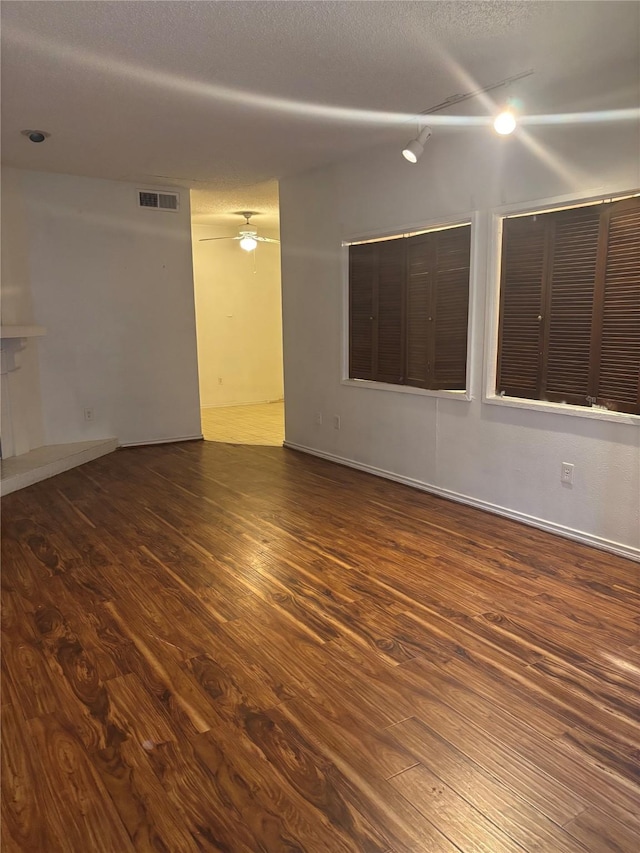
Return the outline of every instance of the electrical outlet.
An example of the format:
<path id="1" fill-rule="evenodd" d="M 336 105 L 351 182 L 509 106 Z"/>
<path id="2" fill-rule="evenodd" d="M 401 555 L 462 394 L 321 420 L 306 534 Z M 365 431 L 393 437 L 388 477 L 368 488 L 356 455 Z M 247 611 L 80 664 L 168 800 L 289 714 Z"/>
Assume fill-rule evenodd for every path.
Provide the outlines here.
<path id="1" fill-rule="evenodd" d="M 218 385 L 223 385 L 223 381 L 222 377 L 218 377 Z"/>
<path id="2" fill-rule="evenodd" d="M 322 413 L 321 412 L 317 412 L 315 417 L 315 421 L 316 425 L 322 425 L 323 421 Z"/>
<path id="3" fill-rule="evenodd" d="M 88 407 L 84 409 L 84 420 L 88 422 L 93 422 L 94 420 L 94 411 L 92 408 Z"/>
<path id="4" fill-rule="evenodd" d="M 333 423 L 334 429 L 339 430 L 341 429 L 341 420 L 340 416 L 336 415 L 334 415 L 333 419 Z"/>
<path id="5" fill-rule="evenodd" d="M 562 484 L 569 485 L 573 485 L 573 480 L 574 464 L 570 463 L 562 462 L 561 465 L 561 471 L 560 480 Z"/>

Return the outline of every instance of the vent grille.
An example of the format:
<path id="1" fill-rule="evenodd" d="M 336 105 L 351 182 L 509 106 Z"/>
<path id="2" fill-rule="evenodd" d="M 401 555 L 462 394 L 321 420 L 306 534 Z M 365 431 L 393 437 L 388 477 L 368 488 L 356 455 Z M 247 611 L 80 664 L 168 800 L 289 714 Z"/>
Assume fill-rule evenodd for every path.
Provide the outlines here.
<path id="1" fill-rule="evenodd" d="M 139 207 L 147 209 L 170 211 L 176 212 L 179 208 L 179 194 L 175 193 L 163 193 L 155 191 L 143 190 L 138 190 L 138 203 Z"/>

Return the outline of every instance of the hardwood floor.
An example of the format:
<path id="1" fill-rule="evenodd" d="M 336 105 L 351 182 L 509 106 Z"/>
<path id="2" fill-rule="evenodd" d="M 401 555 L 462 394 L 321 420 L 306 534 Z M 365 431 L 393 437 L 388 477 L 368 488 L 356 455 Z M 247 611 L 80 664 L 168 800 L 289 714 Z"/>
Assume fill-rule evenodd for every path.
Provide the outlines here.
<path id="1" fill-rule="evenodd" d="M 285 851 L 372 853 L 638 852 L 640 832 L 640 598 L 639 565 L 524 526 L 282 448 L 238 447 L 203 442 L 120 451 L 3 499 L 3 677 L 2 850 L 76 853 L 140 851 Z"/>

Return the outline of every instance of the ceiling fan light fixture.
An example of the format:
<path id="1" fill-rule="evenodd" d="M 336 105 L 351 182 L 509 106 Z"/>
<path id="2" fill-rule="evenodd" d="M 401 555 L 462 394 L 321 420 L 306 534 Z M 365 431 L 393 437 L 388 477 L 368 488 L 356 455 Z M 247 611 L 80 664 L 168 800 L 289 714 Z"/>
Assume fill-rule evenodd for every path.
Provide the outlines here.
<path id="1" fill-rule="evenodd" d="M 240 248 L 247 252 L 253 252 L 257 247 L 258 243 L 262 243 L 279 244 L 279 239 L 270 237 L 258 236 L 258 232 L 252 225 L 250 220 L 254 213 L 252 212 L 242 212 L 240 215 L 244 217 L 246 221 L 236 236 L 230 236 L 210 237 L 200 238 L 198 242 L 206 242 L 222 240 L 230 240 L 239 241 Z"/>
<path id="2" fill-rule="evenodd" d="M 410 163 L 416 163 L 424 151 L 424 146 L 426 142 L 432 135 L 432 131 L 430 127 L 424 127 L 417 137 L 409 142 L 405 147 L 402 152 L 403 157 Z"/>

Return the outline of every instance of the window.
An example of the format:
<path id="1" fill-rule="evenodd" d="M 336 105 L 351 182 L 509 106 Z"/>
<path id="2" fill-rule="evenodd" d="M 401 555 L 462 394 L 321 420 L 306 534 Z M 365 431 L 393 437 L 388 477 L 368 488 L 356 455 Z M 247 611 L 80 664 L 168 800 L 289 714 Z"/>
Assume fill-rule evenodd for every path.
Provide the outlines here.
<path id="1" fill-rule="evenodd" d="M 585 406 L 599 406 L 615 411 L 640 414 L 640 197 L 614 202 L 510 218 L 503 221 L 502 261 L 497 379 L 497 394 Z"/>
<path id="2" fill-rule="evenodd" d="M 466 390 L 467 339 L 471 225 L 464 225 L 410 236 L 350 245 L 349 250 L 349 377 L 434 390 Z"/>

